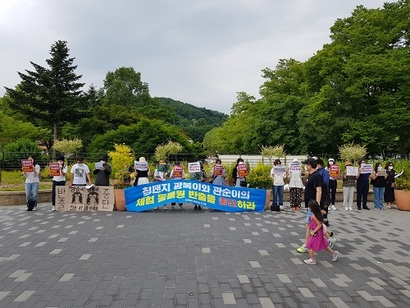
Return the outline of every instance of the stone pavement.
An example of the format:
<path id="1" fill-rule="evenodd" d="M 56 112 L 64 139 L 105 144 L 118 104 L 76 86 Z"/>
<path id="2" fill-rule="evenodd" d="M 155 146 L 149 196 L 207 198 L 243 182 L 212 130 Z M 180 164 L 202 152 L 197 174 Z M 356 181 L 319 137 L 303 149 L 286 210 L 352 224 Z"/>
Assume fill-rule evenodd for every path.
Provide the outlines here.
<path id="1" fill-rule="evenodd" d="M 0 207 L 0 307 L 264 307 L 410 307 L 410 213 L 396 210 L 346 211 L 340 209 L 330 214 L 331 229 L 336 232 L 337 239 L 336 248 L 341 251 L 337 262 L 332 262 L 330 254 L 324 251 L 318 254 L 318 265 L 307 265 L 302 262 L 308 256 L 295 251 L 304 239 L 304 212 L 293 211 L 254 213 L 229 213 L 205 210 L 195 212 L 191 203 L 183 210 L 161 210 L 142 213 L 120 212 L 50 212 L 50 205 L 40 204 L 37 212 L 26 212 L 24 206 Z"/>

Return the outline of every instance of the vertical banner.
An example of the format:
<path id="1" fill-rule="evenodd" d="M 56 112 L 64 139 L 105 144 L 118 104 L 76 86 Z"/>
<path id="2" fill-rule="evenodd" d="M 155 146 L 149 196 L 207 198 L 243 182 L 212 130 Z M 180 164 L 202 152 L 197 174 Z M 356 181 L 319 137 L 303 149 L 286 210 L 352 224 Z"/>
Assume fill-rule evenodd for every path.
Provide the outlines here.
<path id="1" fill-rule="evenodd" d="M 56 209 L 62 211 L 113 211 L 114 203 L 114 188 L 111 186 L 93 186 L 89 189 L 83 186 L 56 186 Z"/>
<path id="2" fill-rule="evenodd" d="M 203 206 L 222 211 L 233 212 L 247 212 L 252 211 L 259 212 L 263 212 L 266 198 L 266 190 L 239 187 L 235 187 L 214 185 L 210 183 L 186 180 L 174 180 L 170 181 L 156 182 L 127 188 L 124 190 L 125 194 L 126 204 L 127 211 L 140 212 L 148 210 L 174 202 L 178 203 L 187 202 L 194 203 Z"/>

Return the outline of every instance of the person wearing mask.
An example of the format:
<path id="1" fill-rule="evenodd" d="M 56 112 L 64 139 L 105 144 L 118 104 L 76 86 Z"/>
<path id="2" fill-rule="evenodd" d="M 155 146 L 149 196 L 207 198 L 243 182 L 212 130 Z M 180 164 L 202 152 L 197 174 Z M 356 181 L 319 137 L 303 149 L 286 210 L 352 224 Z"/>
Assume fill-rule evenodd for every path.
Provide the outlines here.
<path id="1" fill-rule="evenodd" d="M 36 164 L 35 160 L 33 156 L 29 156 L 25 161 L 28 165 L 22 167 L 23 174 L 25 178 L 25 187 L 26 199 L 27 205 L 31 199 L 34 203 L 33 210 L 37 210 L 38 196 L 40 177 L 40 165 Z"/>
<path id="2" fill-rule="evenodd" d="M 372 173 L 365 173 L 363 172 L 363 168 L 366 163 L 366 162 L 363 158 L 360 162 L 360 165 L 358 170 L 358 174 L 356 187 L 357 195 L 356 199 L 357 207 L 358 210 L 364 209 L 365 210 L 370 210 L 370 209 L 367 205 L 367 201 L 369 189 L 369 178 L 371 174 Z"/>
<path id="3" fill-rule="evenodd" d="M 170 178 L 172 180 L 181 180 L 185 179 L 185 173 L 183 168 L 178 161 L 176 162 L 175 162 L 173 170 L 171 171 Z M 171 203 L 171 207 L 173 210 L 175 206 L 175 202 Z M 179 203 L 179 206 L 182 211 L 183 203 Z"/>
<path id="4" fill-rule="evenodd" d="M 210 176 L 212 180 L 212 184 L 219 185 L 225 185 L 226 172 L 225 169 L 222 164 L 221 160 L 218 158 L 217 160 L 216 158 L 215 164 L 212 169 L 211 172 Z"/>
<path id="5" fill-rule="evenodd" d="M 247 187 L 246 177 L 248 174 L 247 166 L 242 158 L 238 158 L 237 161 L 237 163 L 234 169 L 233 168 L 232 176 L 235 182 L 235 186 L 238 187 Z"/>
<path id="6" fill-rule="evenodd" d="M 70 171 L 71 174 L 70 179 L 70 186 L 86 186 L 87 184 L 91 185 L 90 171 L 88 166 L 84 163 L 84 157 L 78 155 L 77 159 L 77 163 L 73 165 Z"/>
<path id="7" fill-rule="evenodd" d="M 330 203 L 329 210 L 336 210 L 335 204 L 337 187 L 337 178 L 334 178 L 329 176 L 329 185 Z M 335 164 L 335 160 L 333 158 L 329 158 L 328 161 L 328 165 L 327 169 L 329 173 L 330 171 L 331 165 L 333 165 Z"/>
<path id="8" fill-rule="evenodd" d="M 349 210 L 353 210 L 353 200 L 356 176 L 354 175 L 347 175 L 347 169 L 348 167 L 352 167 L 352 163 L 348 160 L 345 165 L 346 169 L 343 174 L 343 207 L 344 205 L 346 211 Z"/>
<path id="9" fill-rule="evenodd" d="M 66 182 L 66 175 L 68 171 L 68 166 L 64 166 L 64 156 L 59 156 L 57 159 L 57 164 L 58 162 L 60 174 L 56 176 L 53 176 L 52 185 L 52 211 L 56 210 L 55 206 L 56 204 L 56 186 L 65 186 Z"/>
<path id="10" fill-rule="evenodd" d="M 373 185 L 374 203 L 375 209 L 383 210 L 384 205 L 383 205 L 385 186 L 386 188 L 386 182 L 387 174 L 385 169 L 383 169 L 381 162 L 377 162 L 371 176 L 371 184 Z"/>
<path id="11" fill-rule="evenodd" d="M 396 175 L 396 171 L 394 170 L 394 166 L 392 162 L 387 162 L 385 168 L 387 171 L 386 185 L 384 193 L 384 201 L 386 202 L 386 206 L 387 210 L 392 208 L 392 204 L 394 201 L 394 188 Z"/>
<path id="12" fill-rule="evenodd" d="M 109 180 L 111 172 L 111 165 L 107 163 L 108 158 L 106 155 L 102 155 L 100 158 L 99 168 L 98 169 L 96 168 L 93 172 L 95 176 L 95 185 L 98 186 L 108 186 L 110 185 Z"/>
<path id="13" fill-rule="evenodd" d="M 294 159 L 292 164 L 295 164 L 295 167 L 289 169 L 289 184 L 290 204 L 291 208 L 295 210 L 299 210 L 301 206 L 302 200 L 303 185 L 302 178 L 301 179 L 302 174 L 301 165 L 298 159 Z"/>
<path id="14" fill-rule="evenodd" d="M 145 157 L 140 157 L 139 160 L 139 162 L 135 164 L 135 177 L 134 186 L 145 184 L 149 183 L 148 174 L 149 176 L 149 167 L 147 162 L 146 161 Z"/>
<path id="15" fill-rule="evenodd" d="M 273 181 L 272 191 L 273 193 L 273 199 L 272 206 L 271 210 L 275 210 L 279 205 L 279 210 L 283 210 L 283 201 L 284 183 L 284 179 L 286 175 L 286 170 L 285 172 L 281 172 L 281 170 L 276 167 L 281 167 L 281 163 L 280 159 L 276 159 L 273 164 L 274 166 L 272 167 L 270 175 Z"/>

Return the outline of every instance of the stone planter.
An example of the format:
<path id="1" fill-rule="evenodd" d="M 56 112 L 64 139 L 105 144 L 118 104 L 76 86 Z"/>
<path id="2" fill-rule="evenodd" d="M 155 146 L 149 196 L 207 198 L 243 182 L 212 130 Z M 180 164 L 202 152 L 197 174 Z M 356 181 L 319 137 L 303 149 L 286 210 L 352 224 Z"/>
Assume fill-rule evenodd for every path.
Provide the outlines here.
<path id="1" fill-rule="evenodd" d="M 399 210 L 410 211 L 410 191 L 400 190 L 395 190 L 394 192 L 395 198 L 395 202 Z"/>
<path id="2" fill-rule="evenodd" d="M 118 211 L 126 211 L 125 200 L 125 198 L 124 189 L 114 189 L 115 201 L 115 209 Z"/>

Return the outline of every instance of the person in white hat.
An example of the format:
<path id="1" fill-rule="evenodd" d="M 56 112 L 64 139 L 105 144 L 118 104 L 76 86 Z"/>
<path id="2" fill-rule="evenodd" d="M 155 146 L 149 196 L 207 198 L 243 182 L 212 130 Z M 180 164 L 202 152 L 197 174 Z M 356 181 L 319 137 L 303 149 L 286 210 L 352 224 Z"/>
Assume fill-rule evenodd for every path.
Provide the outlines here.
<path id="1" fill-rule="evenodd" d="M 147 162 L 146 161 L 145 157 L 140 157 L 138 162 L 135 162 L 135 166 L 136 176 L 134 184 L 134 186 L 139 185 L 145 184 L 149 183 L 148 175 L 149 171 L 149 167 Z"/>

